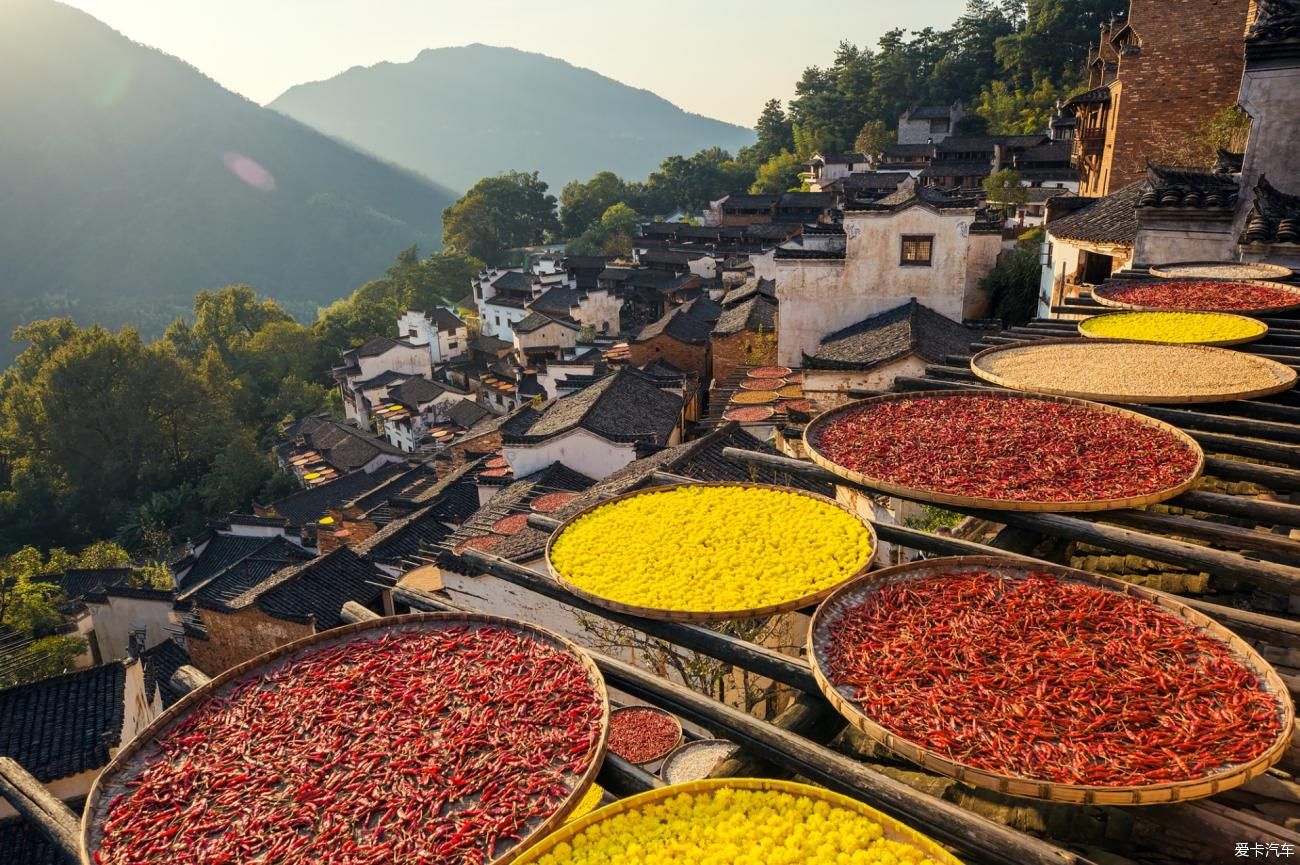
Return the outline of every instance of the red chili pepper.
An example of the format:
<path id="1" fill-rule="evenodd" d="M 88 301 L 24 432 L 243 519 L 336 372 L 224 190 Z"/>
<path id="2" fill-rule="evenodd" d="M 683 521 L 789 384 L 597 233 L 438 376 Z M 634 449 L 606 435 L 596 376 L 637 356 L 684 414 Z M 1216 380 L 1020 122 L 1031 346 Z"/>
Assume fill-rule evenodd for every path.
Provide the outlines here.
<path id="1" fill-rule="evenodd" d="M 1243 312 L 1276 309 L 1300 304 L 1300 295 L 1282 288 L 1262 284 L 1211 280 L 1157 280 L 1126 283 L 1117 283 L 1100 288 L 1094 293 L 1106 299 L 1129 305 L 1170 310 Z"/>
<path id="2" fill-rule="evenodd" d="M 1073 404 L 1023 397 L 998 398 L 979 395 L 965 396 L 917 397 L 869 404 L 841 415 L 818 430 L 813 445 L 831 461 L 867 476 L 911 488 L 957 495 L 1012 501 L 1057 502 L 1127 498 L 1166 490 L 1186 480 L 1195 469 L 1197 456 L 1179 437 L 1138 420 Z"/>
<path id="3" fill-rule="evenodd" d="M 331 863 L 426 862 L 479 865 L 495 858 L 558 808 L 592 760 L 600 732 L 601 702 L 580 660 L 542 641 L 513 630 L 486 626 L 441 628 L 348 642 L 311 653 L 270 672 L 241 681 L 222 696 L 209 697 L 157 743 L 158 754 L 108 807 L 96 860 L 104 865 L 147 863 L 210 865 L 223 862 Z"/>
<path id="4" fill-rule="evenodd" d="M 895 734 L 969 766 L 1012 775 L 1064 783 L 1123 786 L 1196 778 L 1257 758 L 1277 739 L 1283 715 L 1278 701 L 1226 645 L 1150 602 L 1042 573 L 1015 578 L 968 570 L 882 585 L 832 622 L 826 661 L 831 683 L 849 690 L 864 713 Z"/>
<path id="5" fill-rule="evenodd" d="M 681 736 L 681 728 L 675 719 L 661 711 L 653 709 L 632 707 L 612 713 L 610 722 L 609 748 L 616 754 L 633 763 L 647 763 L 663 757 L 677 744 Z"/>

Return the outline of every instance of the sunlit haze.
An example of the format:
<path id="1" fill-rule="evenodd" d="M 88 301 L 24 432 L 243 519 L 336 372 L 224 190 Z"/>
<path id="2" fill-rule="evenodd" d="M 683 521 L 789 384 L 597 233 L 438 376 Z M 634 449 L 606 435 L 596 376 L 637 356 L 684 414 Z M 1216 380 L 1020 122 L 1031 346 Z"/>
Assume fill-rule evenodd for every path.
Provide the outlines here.
<path id="1" fill-rule="evenodd" d="M 70 5 L 83 9 L 134 40 L 182 58 L 229 89 L 266 104 L 294 84 L 328 78 L 352 66 L 407 61 L 424 49 L 481 42 L 547 54 L 659 94 L 687 110 L 750 126 L 768 97 L 790 98 L 793 85 L 807 65 L 827 64 L 841 39 L 871 45 L 888 29 L 946 27 L 965 5 L 963 0 L 919 0 L 903 4 L 877 0 L 829 0 L 806 6 L 773 0 L 661 0 L 651 4 L 581 0 L 480 0 L 475 3 L 416 0 L 71 0 Z"/>

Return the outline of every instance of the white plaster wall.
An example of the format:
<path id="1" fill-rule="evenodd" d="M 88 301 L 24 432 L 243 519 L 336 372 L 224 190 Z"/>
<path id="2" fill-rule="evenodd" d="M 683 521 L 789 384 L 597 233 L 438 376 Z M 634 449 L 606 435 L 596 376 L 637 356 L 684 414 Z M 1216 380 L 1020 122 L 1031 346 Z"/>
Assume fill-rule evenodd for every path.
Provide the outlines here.
<path id="1" fill-rule="evenodd" d="M 619 331 L 619 316 L 623 302 L 610 291 L 601 289 L 595 289 L 588 292 L 587 296 L 583 299 L 573 317 L 583 325 L 593 326 L 597 333 L 602 333 L 602 326 L 607 326 L 606 332 L 612 334 Z"/>
<path id="2" fill-rule="evenodd" d="M 917 355 L 911 355 L 888 365 L 866 372 L 804 369 L 804 394 L 822 407 L 830 408 L 848 401 L 849 391 L 885 391 L 890 389 L 898 376 L 917 377 L 924 372 L 926 361 Z"/>
<path id="3" fill-rule="evenodd" d="M 146 632 L 145 648 L 151 648 L 169 638 L 171 632 L 180 629 L 172 617 L 172 605 L 171 601 L 109 596 L 106 603 L 88 603 L 96 639 L 103 662 L 125 658 L 129 644 L 130 635 L 135 629 L 144 628 Z"/>
<path id="4" fill-rule="evenodd" d="M 1135 242 L 1133 261 L 1148 265 L 1155 265 L 1186 261 L 1227 261 L 1237 258 L 1236 236 L 1232 234 L 1231 222 L 1225 222 L 1190 230 L 1185 226 L 1177 226 L 1168 224 L 1140 225 Z"/>
<path id="5" fill-rule="evenodd" d="M 247 537 L 262 537 L 267 538 L 285 535 L 283 527 L 258 525 L 246 525 L 238 523 L 231 523 L 229 530 L 222 532 L 229 535 Z"/>
<path id="6" fill-rule="evenodd" d="M 551 361 L 544 372 L 540 372 L 537 378 L 538 382 L 546 391 L 548 398 L 555 398 L 557 394 L 556 382 L 563 381 L 572 375 L 593 375 L 595 367 L 591 364 L 562 364 Z"/>
<path id="7" fill-rule="evenodd" d="M 523 333 L 515 332 L 513 340 L 516 350 L 522 351 L 523 349 L 541 346 L 558 346 L 562 348 L 574 348 L 577 343 L 578 331 L 572 328 L 558 323 L 552 322 L 529 333 Z"/>
<path id="8" fill-rule="evenodd" d="M 842 262 L 776 260 L 777 296 L 782 305 L 778 331 L 778 364 L 799 366 L 804 353 L 814 354 L 825 336 L 873 315 L 906 304 L 911 298 L 958 322 L 970 312 L 970 317 L 981 317 L 987 300 L 974 288 L 993 266 L 1002 243 L 998 235 L 970 235 L 973 213 L 939 213 L 919 205 L 894 213 L 846 213 L 844 222 L 847 236 L 846 259 Z M 933 235 L 932 262 L 929 267 L 902 266 L 899 262 L 903 235 Z"/>
<path id="9" fill-rule="evenodd" d="M 502 453 L 514 471 L 515 477 L 524 477 L 559 462 L 576 471 L 598 480 L 602 479 L 635 460 L 635 446 L 629 443 L 613 443 L 583 429 L 576 429 L 562 436 L 554 437 L 540 445 L 504 445 Z"/>
<path id="10" fill-rule="evenodd" d="M 483 304 L 480 308 L 480 328 L 482 333 L 493 336 L 503 340 L 513 342 L 514 337 L 513 325 L 522 320 L 530 314 L 530 310 L 487 304 Z"/>
<path id="11" fill-rule="evenodd" d="M 691 273 L 705 279 L 713 279 L 717 271 L 717 263 L 715 259 L 709 256 L 705 256 L 689 262 L 688 266 Z"/>
<path id="12" fill-rule="evenodd" d="M 380 355 L 371 357 L 359 358 L 360 373 L 356 378 L 363 381 L 387 371 L 393 371 L 432 376 L 432 361 L 430 349 L 426 346 L 418 346 L 411 348 L 399 345 Z"/>
<path id="13" fill-rule="evenodd" d="M 1253 189 L 1261 174 L 1267 175 L 1274 186 L 1289 194 L 1300 194 L 1300 182 L 1297 178 L 1297 168 L 1300 164 L 1300 137 L 1296 133 L 1295 119 L 1300 115 L 1300 68 L 1252 69 L 1243 76 L 1238 104 L 1253 118 L 1242 171 L 1242 192 L 1232 233 L 1233 237 L 1240 237 L 1253 201 Z M 1276 256 L 1269 256 L 1270 261 L 1283 261 Z M 1248 254 L 1247 258 L 1259 258 Z"/>

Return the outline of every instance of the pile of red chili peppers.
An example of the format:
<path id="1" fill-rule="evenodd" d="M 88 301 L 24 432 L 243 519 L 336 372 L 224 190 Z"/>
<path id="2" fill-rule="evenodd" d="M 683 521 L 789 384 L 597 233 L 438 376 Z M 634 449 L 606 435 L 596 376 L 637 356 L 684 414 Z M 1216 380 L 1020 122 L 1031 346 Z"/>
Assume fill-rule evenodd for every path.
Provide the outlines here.
<path id="1" fill-rule="evenodd" d="M 1129 285 L 1118 284 L 1106 286 L 1097 290 L 1098 295 L 1115 302 L 1138 306 L 1171 310 L 1216 311 L 1234 312 L 1274 309 L 1300 304 L 1300 295 L 1281 288 L 1261 284 L 1212 280 L 1160 280 L 1139 282 Z"/>
<path id="2" fill-rule="evenodd" d="M 230 691 L 206 700 L 157 742 L 160 751 L 109 806 L 95 862 L 218 865 L 225 863 L 484 863 L 499 855 L 557 810 L 595 757 L 603 711 L 597 688 L 578 658 L 527 634 L 495 626 L 450 626 L 344 643 L 310 654 L 268 673 L 242 680 Z"/>
<path id="3" fill-rule="evenodd" d="M 1072 404 L 1025 397 L 1001 398 L 974 396 L 917 397 L 869 404 L 836 417 L 817 432 L 813 444 L 830 461 L 871 478 L 910 488 L 987 499 L 1054 503 L 1117 499 L 1152 494 L 1175 486 L 1191 477 L 1197 462 L 1196 453 L 1174 434 L 1131 418 Z"/>
<path id="4" fill-rule="evenodd" d="M 830 642 L 824 660 L 832 684 L 851 689 L 862 712 L 893 733 L 965 765 L 1009 775 L 1061 783 L 1106 786 L 1144 785 L 1200 778 L 1260 756 L 1276 739 L 1282 722 L 1279 702 L 1227 646 L 1149 602 L 1038 572 L 1018 579 L 972 570 L 883 584 L 830 624 Z"/>
<path id="5" fill-rule="evenodd" d="M 629 761 L 638 764 L 648 763 L 666 756 L 681 740 L 681 728 L 674 718 L 656 709 L 631 707 L 611 714 L 609 746 L 611 751 Z"/>

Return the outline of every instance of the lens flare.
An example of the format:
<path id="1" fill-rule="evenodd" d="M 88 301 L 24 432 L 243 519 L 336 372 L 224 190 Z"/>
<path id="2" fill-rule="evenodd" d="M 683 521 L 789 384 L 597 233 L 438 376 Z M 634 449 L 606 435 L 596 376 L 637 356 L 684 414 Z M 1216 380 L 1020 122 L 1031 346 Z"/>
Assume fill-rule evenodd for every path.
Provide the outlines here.
<path id="1" fill-rule="evenodd" d="M 275 179 L 269 171 L 253 159 L 237 152 L 229 151 L 223 154 L 223 161 L 228 170 L 247 185 L 255 189 L 265 192 L 273 191 L 276 187 Z"/>

